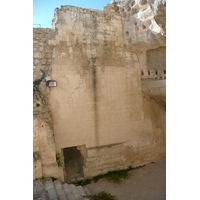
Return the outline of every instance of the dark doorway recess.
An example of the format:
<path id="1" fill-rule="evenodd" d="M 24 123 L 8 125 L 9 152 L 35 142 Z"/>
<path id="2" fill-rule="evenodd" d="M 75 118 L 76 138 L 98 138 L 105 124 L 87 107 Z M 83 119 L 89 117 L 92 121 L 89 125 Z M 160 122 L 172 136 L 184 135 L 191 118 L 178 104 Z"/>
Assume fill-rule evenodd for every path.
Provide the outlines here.
<path id="1" fill-rule="evenodd" d="M 69 148 L 64 148 L 63 151 L 64 160 L 66 173 L 68 183 L 69 182 L 71 182 L 78 181 L 82 179 L 83 179 L 83 160 L 82 156 L 80 152 L 77 148 L 78 147 L 67 147 Z"/>

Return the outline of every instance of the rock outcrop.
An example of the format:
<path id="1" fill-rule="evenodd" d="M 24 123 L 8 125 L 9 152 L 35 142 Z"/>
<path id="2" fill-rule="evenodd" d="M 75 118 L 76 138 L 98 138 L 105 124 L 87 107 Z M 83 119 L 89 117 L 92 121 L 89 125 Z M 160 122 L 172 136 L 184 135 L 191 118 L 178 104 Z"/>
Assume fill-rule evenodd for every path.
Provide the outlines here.
<path id="1" fill-rule="evenodd" d="M 39 110 L 34 115 L 34 162 L 39 170 L 35 171 L 36 176 L 33 178 L 54 176 L 63 180 L 70 182 L 69 177 L 76 180 L 77 174 L 68 174 L 80 169 L 83 178 L 88 178 L 111 170 L 124 169 L 130 166 L 134 167 L 151 162 L 156 158 L 165 155 L 166 135 L 166 21 L 166 0 L 125 0 L 123 1 L 113 1 L 101 10 L 84 9 L 72 6 L 63 6 L 55 9 L 51 30 L 34 29 L 34 37 L 38 37 L 34 41 L 34 78 L 38 76 L 39 69 L 45 69 L 45 75 L 57 81 L 57 87 L 51 89 L 47 99 L 47 106 L 38 108 L 34 102 L 34 111 Z M 71 171 L 65 167 L 75 167 Z"/>
<path id="2" fill-rule="evenodd" d="M 127 47 L 136 52 L 144 50 L 153 49 L 162 46 L 166 46 L 166 0 L 123 0 L 121 1 L 111 1 L 111 4 L 109 4 L 102 9 L 105 11 L 112 12 L 116 12 L 122 16 L 123 28 L 124 39 L 124 43 Z"/>

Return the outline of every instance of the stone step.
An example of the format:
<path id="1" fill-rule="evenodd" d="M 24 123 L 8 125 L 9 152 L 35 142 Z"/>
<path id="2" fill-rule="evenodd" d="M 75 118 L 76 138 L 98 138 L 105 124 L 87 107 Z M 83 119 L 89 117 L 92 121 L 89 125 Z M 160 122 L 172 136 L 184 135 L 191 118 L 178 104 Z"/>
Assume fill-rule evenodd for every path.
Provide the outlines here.
<path id="1" fill-rule="evenodd" d="M 67 200 L 67 199 L 63 190 L 61 183 L 59 179 L 58 178 L 55 182 L 54 180 L 54 184 L 56 192 L 58 199 L 59 200 Z"/>
<path id="2" fill-rule="evenodd" d="M 83 188 L 87 196 L 91 196 L 92 195 L 88 188 L 86 186 Z"/>
<path id="3" fill-rule="evenodd" d="M 85 194 L 84 196 L 88 196 L 92 195 L 88 188 L 85 186 L 83 187 L 82 188 Z M 86 197 L 84 197 L 83 200 L 90 200 Z"/>
<path id="4" fill-rule="evenodd" d="M 49 200 L 58 200 L 54 186 L 54 185 L 51 178 L 48 178 L 44 180 L 45 191 L 46 190 L 48 192 Z"/>
<path id="5" fill-rule="evenodd" d="M 63 189 L 68 200 L 76 200 L 71 190 L 71 186 L 70 188 L 69 184 L 65 183 L 63 185 Z"/>
<path id="6" fill-rule="evenodd" d="M 47 191 L 45 191 L 43 183 L 41 180 L 36 180 L 35 182 L 34 180 L 33 187 L 33 200 L 37 200 L 40 199 L 44 200 L 48 200 L 48 195 Z"/>
<path id="7" fill-rule="evenodd" d="M 78 186 L 76 187 L 79 192 L 80 195 L 82 196 L 86 196 L 86 192 L 84 190 L 82 186 Z"/>
<path id="8" fill-rule="evenodd" d="M 73 184 L 64 183 L 63 186 L 58 178 L 54 183 L 51 178 L 47 178 L 44 180 L 40 180 L 34 181 L 33 190 L 33 199 L 36 200 L 80 200 L 89 200 L 86 196 L 92 195 L 88 188 L 84 186 L 84 188 L 81 186 L 76 186 Z"/>
<path id="9" fill-rule="evenodd" d="M 90 200 L 86 197 L 87 195 L 82 186 L 78 186 L 76 187 L 79 192 L 80 195 L 82 200 Z"/>
<path id="10" fill-rule="evenodd" d="M 80 195 L 78 190 L 76 186 L 73 184 L 69 184 L 69 185 L 74 196 L 76 200 L 81 200 L 82 199 L 81 195 Z"/>

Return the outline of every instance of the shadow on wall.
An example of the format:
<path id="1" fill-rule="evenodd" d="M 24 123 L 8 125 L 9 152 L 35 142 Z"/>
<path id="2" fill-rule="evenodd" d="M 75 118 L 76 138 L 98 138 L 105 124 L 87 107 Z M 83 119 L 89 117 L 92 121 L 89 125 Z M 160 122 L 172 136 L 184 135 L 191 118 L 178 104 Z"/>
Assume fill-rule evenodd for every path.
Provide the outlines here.
<path id="1" fill-rule="evenodd" d="M 81 154 L 79 150 L 77 150 L 77 147 L 67 147 L 69 148 L 64 148 L 63 151 L 65 167 L 67 179 L 67 181 L 72 182 L 74 182 L 83 179 L 83 159 Z"/>

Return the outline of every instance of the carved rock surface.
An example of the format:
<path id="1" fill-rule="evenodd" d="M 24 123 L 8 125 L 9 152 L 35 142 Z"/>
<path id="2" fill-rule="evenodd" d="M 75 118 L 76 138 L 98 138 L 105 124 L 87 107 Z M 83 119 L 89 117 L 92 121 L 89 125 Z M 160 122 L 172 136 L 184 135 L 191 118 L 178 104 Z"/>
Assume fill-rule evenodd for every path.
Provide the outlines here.
<path id="1" fill-rule="evenodd" d="M 123 26 L 124 40 L 124 44 L 129 48 L 130 48 L 136 52 L 138 51 L 151 49 L 166 45 L 166 0 L 123 0 L 121 1 L 114 1 L 116 2 L 111 1 L 111 4 L 109 4 L 103 8 L 104 11 L 115 12 L 119 13 L 122 17 Z"/>
<path id="2" fill-rule="evenodd" d="M 67 179 L 65 162 L 64 149 L 73 147 L 80 151 L 82 158 L 81 162 L 84 178 L 90 178 L 99 174 L 105 173 L 109 170 L 125 169 L 130 165 L 134 167 L 149 163 L 155 158 L 165 155 L 166 131 L 165 111 L 166 87 L 165 39 L 166 25 L 165 19 L 166 11 L 166 0 L 126 0 L 124 1 L 113 1 L 101 10 L 88 9 L 71 6 L 63 6 L 55 9 L 51 30 L 34 29 L 34 50 L 33 54 L 34 60 L 34 76 L 35 78 L 40 68 L 44 69 L 46 74 L 57 81 L 57 87 L 51 89 L 48 102 L 49 112 L 35 104 L 34 125 L 34 152 L 38 152 L 40 157 L 35 164 L 35 178 L 41 176 L 46 177 L 50 176 Z M 73 162 L 73 166 L 77 167 L 77 162 Z"/>

